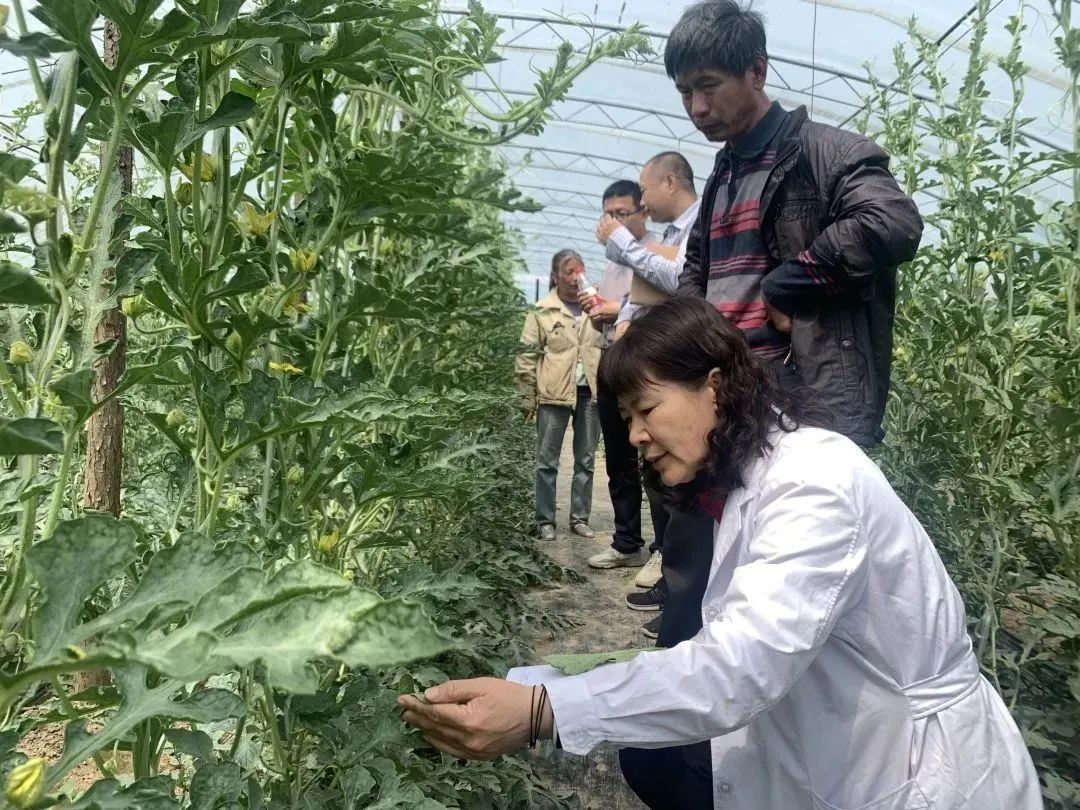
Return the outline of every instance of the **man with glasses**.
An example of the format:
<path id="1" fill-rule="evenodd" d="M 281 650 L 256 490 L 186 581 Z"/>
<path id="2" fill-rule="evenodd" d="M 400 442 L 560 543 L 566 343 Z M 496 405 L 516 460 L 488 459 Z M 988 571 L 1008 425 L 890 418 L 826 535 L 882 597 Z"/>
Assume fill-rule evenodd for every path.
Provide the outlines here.
<path id="1" fill-rule="evenodd" d="M 642 168 L 639 181 L 644 212 L 653 222 L 665 226 L 660 243 L 644 245 L 616 218 L 605 215 L 597 229 L 598 240 L 605 244 L 606 255 L 611 261 L 631 267 L 635 275 L 664 294 L 673 295 L 677 290 L 688 238 L 699 211 L 700 201 L 696 192 L 692 166 L 681 153 L 668 151 L 654 156 Z M 663 644 L 672 635 L 687 635 L 678 628 L 700 624 L 700 594 L 695 600 L 693 586 L 702 548 L 710 548 L 714 521 L 706 511 L 697 508 L 679 509 L 668 503 L 666 524 L 662 544 L 653 543 L 655 551 L 635 579 L 634 584 L 645 591 L 626 595 L 626 606 L 637 611 L 664 611 L 642 625 L 642 634 Z M 620 334 L 639 308 L 627 301 L 616 320 L 616 333 Z"/>
<path id="2" fill-rule="evenodd" d="M 638 452 L 630 443 L 628 429 L 619 412 L 617 401 L 598 392 L 597 405 L 604 445 L 609 494 L 613 507 L 615 530 L 610 548 L 589 558 L 588 566 L 601 569 L 643 565 L 649 558 L 643 554 L 644 541 L 641 532 L 642 488 Z M 616 340 L 615 323 L 621 309 L 628 300 L 633 271 L 630 267 L 611 261 L 606 267 L 597 290 L 603 302 L 589 310 L 589 316 L 594 326 L 603 332 L 605 350 Z M 657 242 L 646 228 L 646 217 L 638 184 L 632 181 L 622 180 L 611 184 L 603 194 L 601 223 L 607 220 L 616 221 L 638 241 L 648 245 Z M 653 552 L 662 541 L 667 516 L 659 495 L 648 489 L 655 538 Z"/>

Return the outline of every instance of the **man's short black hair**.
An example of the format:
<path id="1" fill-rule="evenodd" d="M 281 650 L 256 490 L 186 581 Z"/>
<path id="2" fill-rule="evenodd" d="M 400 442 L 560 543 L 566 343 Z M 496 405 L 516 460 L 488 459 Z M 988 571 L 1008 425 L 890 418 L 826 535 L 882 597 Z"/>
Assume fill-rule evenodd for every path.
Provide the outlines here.
<path id="1" fill-rule="evenodd" d="M 664 54 L 665 69 L 669 78 L 675 79 L 677 75 L 700 69 L 713 69 L 740 76 L 748 70 L 757 56 L 767 60 L 766 36 L 763 16 L 733 0 L 702 0 L 686 10 L 669 35 Z"/>
<path id="2" fill-rule="evenodd" d="M 681 153 L 673 151 L 668 151 L 655 155 L 645 165 L 657 165 L 663 172 L 672 174 L 684 189 L 691 192 L 695 191 L 693 168 Z"/>
<path id="3" fill-rule="evenodd" d="M 602 199 L 602 204 L 615 197 L 627 196 L 632 198 L 635 207 L 640 207 L 641 203 L 641 189 L 637 182 L 629 180 L 620 180 L 613 183 L 604 191 Z"/>

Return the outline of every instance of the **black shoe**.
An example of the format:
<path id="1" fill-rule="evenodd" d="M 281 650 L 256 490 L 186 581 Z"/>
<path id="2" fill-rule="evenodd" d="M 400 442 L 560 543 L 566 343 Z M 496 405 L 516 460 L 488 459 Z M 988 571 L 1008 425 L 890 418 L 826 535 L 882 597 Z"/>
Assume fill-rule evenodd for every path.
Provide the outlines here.
<path id="1" fill-rule="evenodd" d="M 666 593 L 666 589 L 660 582 L 648 591 L 642 592 L 635 592 L 628 594 L 625 598 L 627 606 L 631 609 L 641 611 L 659 611 L 663 609 Z"/>
<path id="2" fill-rule="evenodd" d="M 644 636 L 655 641 L 658 637 L 662 619 L 662 614 L 655 617 L 641 627 L 641 631 Z"/>

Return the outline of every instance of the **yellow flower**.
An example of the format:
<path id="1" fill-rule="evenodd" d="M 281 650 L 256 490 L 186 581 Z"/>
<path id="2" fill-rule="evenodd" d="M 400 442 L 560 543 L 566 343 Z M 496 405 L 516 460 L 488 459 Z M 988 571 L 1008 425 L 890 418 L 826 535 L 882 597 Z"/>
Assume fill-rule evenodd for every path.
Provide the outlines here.
<path id="1" fill-rule="evenodd" d="M 209 182 L 214 180 L 217 175 L 217 164 L 214 158 L 207 153 L 203 153 L 200 168 L 199 178 L 203 182 Z M 180 170 L 189 181 L 194 179 L 194 174 L 195 168 L 194 163 L 189 164 L 185 163 L 179 166 Z"/>
<path id="2" fill-rule="evenodd" d="M 327 534 L 321 536 L 317 542 L 316 546 L 320 552 L 326 555 L 330 555 L 338 545 L 340 541 L 340 531 L 336 530 Z"/>
<path id="3" fill-rule="evenodd" d="M 9 775 L 5 788 L 5 796 L 8 802 L 17 808 L 24 808 L 32 806 L 41 798 L 43 791 L 46 762 L 44 758 L 36 757 L 29 760 L 15 768 Z"/>
<path id="4" fill-rule="evenodd" d="M 293 319 L 297 318 L 299 314 L 310 312 L 310 307 L 301 297 L 303 293 L 300 291 L 293 291 L 287 298 L 283 305 L 282 312 L 285 316 Z"/>
<path id="5" fill-rule="evenodd" d="M 273 370 L 284 373 L 293 374 L 297 374 L 304 373 L 302 369 L 297 367 L 289 362 L 277 362 L 271 361 L 268 366 Z"/>
<path id="6" fill-rule="evenodd" d="M 9 360 L 13 366 L 23 366 L 29 364 L 33 358 L 33 352 L 27 343 L 21 340 L 16 340 L 11 345 L 9 349 Z"/>
<path id="7" fill-rule="evenodd" d="M 269 230 L 276 217 L 276 212 L 261 213 L 256 207 L 249 202 L 245 201 L 242 219 L 242 229 L 247 236 L 258 236 L 265 235 Z"/>
<path id="8" fill-rule="evenodd" d="M 312 249 L 292 249 L 289 254 L 292 267 L 297 273 L 307 273 L 312 271 L 315 267 L 318 260 L 318 256 Z"/>
<path id="9" fill-rule="evenodd" d="M 988 259 L 992 262 L 1000 262 L 1005 260 L 1006 254 L 1003 250 L 999 249 L 992 249 L 988 255 Z"/>

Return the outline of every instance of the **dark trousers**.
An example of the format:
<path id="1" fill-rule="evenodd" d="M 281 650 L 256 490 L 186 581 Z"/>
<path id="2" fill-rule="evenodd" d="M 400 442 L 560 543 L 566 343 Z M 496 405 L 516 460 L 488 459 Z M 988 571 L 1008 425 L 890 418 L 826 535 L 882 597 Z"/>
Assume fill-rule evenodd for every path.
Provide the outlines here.
<path id="1" fill-rule="evenodd" d="M 667 508 L 668 520 L 664 539 L 662 568 L 666 594 L 657 645 L 669 648 L 693 637 L 702 627 L 701 606 L 710 571 L 713 546 L 714 518 L 695 504 L 688 510 L 679 509 L 670 503 Z M 621 749 L 619 756 L 624 778 L 637 795 L 651 808 L 667 810 L 708 810 L 713 807 L 713 793 L 710 742 L 702 742 L 662 749 Z"/>
<path id="2" fill-rule="evenodd" d="M 623 553 L 635 552 L 644 545 L 641 530 L 642 483 L 638 450 L 630 444 L 628 426 L 619 414 L 617 399 L 600 391 L 597 396 L 597 406 L 604 446 L 609 495 L 613 508 L 615 529 L 612 547 Z M 646 487 L 645 491 L 649 499 L 655 540 L 649 550 L 656 551 L 662 546 L 668 516 L 660 495 Z"/>
<path id="3" fill-rule="evenodd" d="M 658 749 L 623 748 L 619 752 L 620 766 L 626 781 L 638 797 L 652 810 L 711 810 L 713 806 L 713 791 L 711 753 L 709 740 L 692 745 Z"/>

